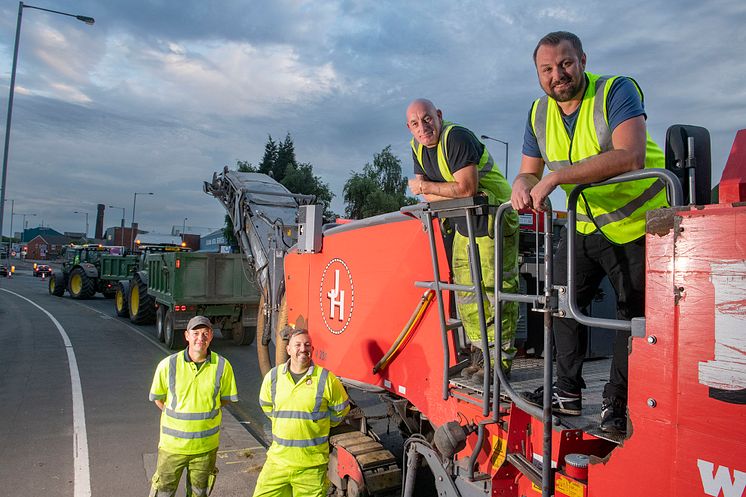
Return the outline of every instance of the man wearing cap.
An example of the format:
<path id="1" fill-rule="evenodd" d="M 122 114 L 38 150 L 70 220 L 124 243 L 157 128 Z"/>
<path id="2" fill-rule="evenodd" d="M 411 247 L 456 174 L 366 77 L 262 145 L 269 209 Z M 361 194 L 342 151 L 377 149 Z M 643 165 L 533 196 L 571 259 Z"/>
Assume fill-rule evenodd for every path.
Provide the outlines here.
<path id="1" fill-rule="evenodd" d="M 202 497 L 209 495 L 217 475 L 216 461 L 221 420 L 221 407 L 229 402 L 238 402 L 236 383 L 231 365 L 226 359 L 209 349 L 213 336 L 212 323 L 205 316 L 196 316 L 189 321 L 184 335 L 189 347 L 162 360 L 157 367 L 149 396 L 162 411 L 157 467 L 152 479 L 150 497 L 174 497 L 183 469 L 187 471 L 187 495 Z"/>
<path id="2" fill-rule="evenodd" d="M 341 382 L 334 374 L 323 368 L 315 365 L 312 360 L 313 346 L 303 319 L 299 318 L 292 331 L 286 348 L 290 358 L 287 362 L 270 370 L 264 378 L 260 392 L 260 405 L 271 421 L 273 440 L 267 454 L 267 459 L 257 480 L 254 497 L 265 497 L 294 495 L 308 497 L 325 497 L 328 489 L 327 467 L 329 459 L 329 436 L 330 428 L 339 424 L 349 411 L 349 398 Z"/>

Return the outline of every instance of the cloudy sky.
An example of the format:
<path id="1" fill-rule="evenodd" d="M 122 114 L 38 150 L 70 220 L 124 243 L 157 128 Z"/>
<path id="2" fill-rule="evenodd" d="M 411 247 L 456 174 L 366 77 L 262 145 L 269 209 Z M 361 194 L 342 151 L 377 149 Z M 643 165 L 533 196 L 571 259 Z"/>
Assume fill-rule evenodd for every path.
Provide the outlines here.
<path id="1" fill-rule="evenodd" d="M 583 39 L 591 72 L 634 76 L 645 92 L 650 133 L 662 146 L 667 126 L 680 122 L 708 127 L 712 135 L 713 177 L 719 179 L 736 130 L 746 127 L 746 3 L 741 0 L 588 2 L 528 0 L 499 2 L 461 0 L 457 2 L 238 0 L 209 1 L 181 0 L 35 0 L 32 5 L 96 18 L 92 27 L 67 17 L 24 8 L 13 117 L 6 198 L 15 199 L 15 211 L 25 213 L 30 227 L 43 223 L 60 231 L 83 231 L 87 211 L 93 235 L 96 203 L 124 207 L 130 222 L 134 192 L 154 192 L 155 196 L 137 196 L 136 217 L 143 228 L 166 233 L 174 224 L 218 229 L 225 214 L 216 200 L 202 193 L 201 186 L 216 171 L 239 160 L 259 163 L 268 134 L 281 140 L 288 131 L 293 136 L 299 161 L 310 162 L 336 195 L 332 208 L 342 213 L 342 188 L 346 179 L 389 143 L 412 175 L 404 110 L 413 97 L 430 97 L 447 118 L 510 143 L 508 180 L 512 181 L 518 168 L 523 130 L 530 102 L 541 93 L 530 57 L 535 44 L 546 31 L 573 30 Z M 0 109 L 6 110 L 18 3 L 2 0 L 0 7 Z M 107 209 L 106 226 L 118 224 L 122 209 Z M 505 146 L 492 142 L 488 146 L 502 165 Z M 7 204 L 3 233 L 9 233 L 10 208 Z M 22 222 L 15 216 L 14 232 Z"/>

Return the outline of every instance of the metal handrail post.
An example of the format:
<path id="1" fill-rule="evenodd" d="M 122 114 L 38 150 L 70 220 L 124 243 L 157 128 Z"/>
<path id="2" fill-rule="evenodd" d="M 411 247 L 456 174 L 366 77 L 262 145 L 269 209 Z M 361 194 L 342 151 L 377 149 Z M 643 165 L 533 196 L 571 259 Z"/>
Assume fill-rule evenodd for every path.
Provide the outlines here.
<path id="1" fill-rule="evenodd" d="M 616 330 L 628 331 L 632 329 L 632 321 L 602 318 L 596 318 L 583 314 L 577 304 L 577 299 L 575 281 L 575 262 L 576 228 L 577 220 L 576 205 L 581 192 L 587 188 L 631 181 L 642 179 L 655 178 L 663 180 L 666 184 L 671 201 L 671 206 L 682 206 L 683 195 L 680 181 L 673 172 L 663 169 L 657 168 L 633 171 L 616 176 L 602 182 L 579 185 L 575 187 L 568 197 L 568 218 L 567 275 L 567 302 L 569 317 L 584 325 Z"/>

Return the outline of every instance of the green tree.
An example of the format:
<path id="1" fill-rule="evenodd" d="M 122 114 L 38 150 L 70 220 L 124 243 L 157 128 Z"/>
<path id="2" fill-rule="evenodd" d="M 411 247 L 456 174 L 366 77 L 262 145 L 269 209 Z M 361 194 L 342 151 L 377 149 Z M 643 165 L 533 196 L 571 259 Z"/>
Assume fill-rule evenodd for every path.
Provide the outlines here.
<path id="1" fill-rule="evenodd" d="M 320 177 L 314 174 L 312 165 L 309 163 L 296 164 L 290 164 L 285 171 L 285 175 L 281 182 L 287 189 L 294 193 L 298 193 L 316 196 L 316 204 L 323 205 L 324 209 L 323 216 L 325 220 L 331 220 L 336 216 L 330 209 L 331 202 L 333 195 L 327 183 L 323 182 Z"/>
<path id="2" fill-rule="evenodd" d="M 373 163 L 366 163 L 361 173 L 353 173 L 345 184 L 343 191 L 345 205 L 345 216 L 354 219 L 359 219 L 397 210 L 402 206 L 417 203 L 417 198 L 406 196 L 407 178 L 402 175 L 401 162 L 391 151 L 391 146 L 387 145 L 380 153 L 374 155 Z"/>
<path id="3" fill-rule="evenodd" d="M 265 174 L 270 174 L 271 171 L 274 175 L 274 170 L 275 164 L 277 160 L 278 148 L 276 142 L 273 140 L 271 135 L 268 135 L 268 140 L 265 146 L 265 150 L 264 155 L 260 163 L 259 162 L 258 172 Z"/>
<path id="4" fill-rule="evenodd" d="M 284 141 L 277 146 L 277 151 L 272 173 L 272 177 L 280 183 L 286 176 L 288 168 L 299 166 L 296 159 L 293 140 L 289 132 L 287 133 Z"/>

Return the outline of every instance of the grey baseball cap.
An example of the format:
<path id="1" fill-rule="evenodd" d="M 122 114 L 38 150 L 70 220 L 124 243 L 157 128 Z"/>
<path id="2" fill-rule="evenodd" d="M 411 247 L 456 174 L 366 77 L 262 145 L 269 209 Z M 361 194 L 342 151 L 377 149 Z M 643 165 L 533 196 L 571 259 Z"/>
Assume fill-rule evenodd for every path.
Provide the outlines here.
<path id="1" fill-rule="evenodd" d="M 212 330 L 213 326 L 209 319 L 204 316 L 195 316 L 189 320 L 186 330 L 190 330 L 194 329 L 198 327 L 207 327 Z"/>

